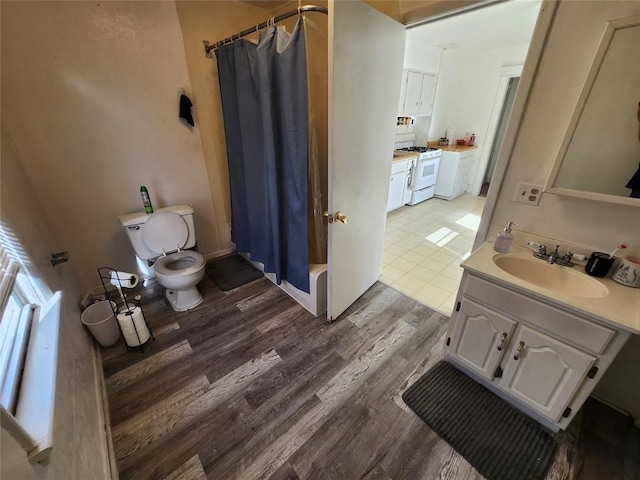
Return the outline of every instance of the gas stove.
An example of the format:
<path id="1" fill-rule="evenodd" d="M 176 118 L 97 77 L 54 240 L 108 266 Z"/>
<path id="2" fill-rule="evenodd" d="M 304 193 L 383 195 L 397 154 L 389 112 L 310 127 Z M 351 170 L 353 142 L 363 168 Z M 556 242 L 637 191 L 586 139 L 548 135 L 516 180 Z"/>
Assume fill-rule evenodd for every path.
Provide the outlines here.
<path id="1" fill-rule="evenodd" d="M 424 153 L 428 151 L 433 151 L 439 149 L 432 147 L 428 147 L 414 146 L 412 147 L 399 148 L 395 150 L 402 151 L 413 152 Z"/>

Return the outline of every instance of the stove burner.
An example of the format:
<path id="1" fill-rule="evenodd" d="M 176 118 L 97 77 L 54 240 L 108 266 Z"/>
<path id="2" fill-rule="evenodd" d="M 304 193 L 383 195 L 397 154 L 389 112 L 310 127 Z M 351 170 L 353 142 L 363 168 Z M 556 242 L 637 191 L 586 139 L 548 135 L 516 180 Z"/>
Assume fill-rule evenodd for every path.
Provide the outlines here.
<path id="1" fill-rule="evenodd" d="M 412 147 L 408 147 L 396 149 L 400 151 L 416 152 L 423 153 L 429 151 L 437 150 L 437 148 L 431 147 L 423 147 L 416 146 Z"/>

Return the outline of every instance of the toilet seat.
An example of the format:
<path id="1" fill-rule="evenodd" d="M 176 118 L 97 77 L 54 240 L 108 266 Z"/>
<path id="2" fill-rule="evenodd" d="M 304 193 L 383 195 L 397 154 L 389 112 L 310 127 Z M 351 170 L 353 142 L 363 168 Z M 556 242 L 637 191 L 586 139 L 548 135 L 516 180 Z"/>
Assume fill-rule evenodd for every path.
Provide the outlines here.
<path id="1" fill-rule="evenodd" d="M 156 275 L 168 277 L 183 277 L 199 271 L 205 266 L 205 260 L 203 255 L 198 252 L 192 251 L 181 251 L 165 256 L 159 257 L 155 263 L 154 268 Z"/>
<path id="2" fill-rule="evenodd" d="M 161 255 L 178 250 L 186 244 L 189 234 L 188 229 L 186 224 L 180 215 L 171 211 L 162 211 L 151 214 L 142 227 L 142 238 L 144 242 L 150 250 L 158 255 Z"/>

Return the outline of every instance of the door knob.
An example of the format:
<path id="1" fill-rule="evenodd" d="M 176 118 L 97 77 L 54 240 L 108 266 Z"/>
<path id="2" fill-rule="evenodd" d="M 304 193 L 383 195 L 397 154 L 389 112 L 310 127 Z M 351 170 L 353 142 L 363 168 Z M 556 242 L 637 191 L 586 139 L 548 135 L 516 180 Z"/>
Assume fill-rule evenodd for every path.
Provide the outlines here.
<path id="1" fill-rule="evenodd" d="M 328 223 L 332 223 L 334 222 L 346 224 L 348 221 L 348 216 L 338 211 L 334 214 L 331 214 L 327 211 L 325 211 L 323 215 L 328 218 Z"/>
<path id="2" fill-rule="evenodd" d="M 347 215 L 342 214 L 339 210 L 335 215 L 335 221 L 338 222 L 345 224 L 348 222 L 348 218 Z"/>

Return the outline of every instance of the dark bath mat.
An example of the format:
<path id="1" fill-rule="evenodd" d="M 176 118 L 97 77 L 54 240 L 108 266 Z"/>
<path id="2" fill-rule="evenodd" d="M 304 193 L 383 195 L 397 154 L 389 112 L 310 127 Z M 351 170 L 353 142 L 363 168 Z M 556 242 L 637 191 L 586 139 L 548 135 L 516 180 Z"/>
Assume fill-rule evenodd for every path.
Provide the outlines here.
<path id="1" fill-rule="evenodd" d="M 205 268 L 207 274 L 216 284 L 221 290 L 225 291 L 233 289 L 257 279 L 263 276 L 262 272 L 254 267 L 253 265 L 240 255 L 236 253 L 208 261 Z"/>
<path id="2" fill-rule="evenodd" d="M 536 480 L 543 479 L 552 460 L 556 444 L 552 432 L 524 414 L 448 363 L 441 360 L 403 394 L 403 400 L 413 411 L 456 450 L 481 474 L 489 480 Z"/>

